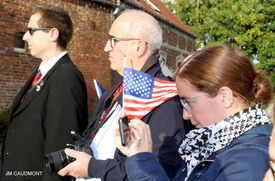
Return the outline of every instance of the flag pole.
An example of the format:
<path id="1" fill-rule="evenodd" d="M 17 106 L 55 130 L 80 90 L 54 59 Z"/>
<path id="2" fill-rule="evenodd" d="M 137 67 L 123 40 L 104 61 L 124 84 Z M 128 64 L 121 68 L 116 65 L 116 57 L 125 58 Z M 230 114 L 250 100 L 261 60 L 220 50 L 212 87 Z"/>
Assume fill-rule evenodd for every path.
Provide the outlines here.
<path id="1" fill-rule="evenodd" d="M 122 110 L 124 110 L 124 91 L 122 91 Z M 124 55 L 124 67 L 123 70 L 126 66 L 126 55 Z M 123 74 L 123 80 L 124 78 L 125 74 L 124 76 Z M 122 71 L 125 73 L 125 70 Z M 124 80 L 123 81 L 124 83 Z"/>

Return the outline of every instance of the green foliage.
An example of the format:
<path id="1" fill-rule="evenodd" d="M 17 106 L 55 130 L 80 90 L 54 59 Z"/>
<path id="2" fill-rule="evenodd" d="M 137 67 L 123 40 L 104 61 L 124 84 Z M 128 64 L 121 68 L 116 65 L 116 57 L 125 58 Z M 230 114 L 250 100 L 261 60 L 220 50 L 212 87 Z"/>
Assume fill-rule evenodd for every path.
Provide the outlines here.
<path id="1" fill-rule="evenodd" d="M 259 63 L 257 67 L 266 70 L 273 83 L 273 88 L 275 84 L 274 76 L 275 56 L 275 18 L 274 14 L 275 10 L 275 0 L 174 0 L 174 3 L 168 0 L 163 0 L 164 2 L 175 14 L 178 17 L 198 36 L 196 44 L 196 48 L 200 48 L 210 46 L 216 44 L 222 44 L 226 43 L 242 50 L 246 55 L 252 59 L 256 56 Z"/>

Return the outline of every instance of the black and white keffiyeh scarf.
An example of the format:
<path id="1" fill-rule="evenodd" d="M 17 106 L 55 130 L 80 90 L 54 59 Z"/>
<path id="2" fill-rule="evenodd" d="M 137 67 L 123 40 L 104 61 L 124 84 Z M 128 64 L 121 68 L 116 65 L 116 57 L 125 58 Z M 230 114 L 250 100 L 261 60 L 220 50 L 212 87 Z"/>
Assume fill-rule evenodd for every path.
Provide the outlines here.
<path id="1" fill-rule="evenodd" d="M 262 104 L 258 104 L 254 106 L 249 108 L 248 108 L 233 115 L 215 124 L 202 128 L 193 130 L 188 133 L 179 148 L 179 153 L 182 158 L 187 164 L 187 177 L 196 165 L 200 162 L 206 159 L 213 153 L 221 149 L 230 144 L 233 140 L 241 135 L 247 131 L 259 125 L 270 124 L 270 121 L 265 112 L 262 108 Z"/>

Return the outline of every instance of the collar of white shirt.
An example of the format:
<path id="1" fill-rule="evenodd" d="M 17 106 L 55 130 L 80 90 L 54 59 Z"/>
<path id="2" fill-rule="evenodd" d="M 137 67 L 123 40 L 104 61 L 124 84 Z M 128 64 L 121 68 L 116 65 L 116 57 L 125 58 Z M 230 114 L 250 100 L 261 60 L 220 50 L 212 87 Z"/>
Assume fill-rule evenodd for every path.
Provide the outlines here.
<path id="1" fill-rule="evenodd" d="M 66 54 L 67 54 L 67 51 L 64 51 L 62 52 L 52 59 L 46 62 L 47 63 L 41 62 L 41 63 L 39 67 L 39 69 L 42 75 L 41 79 L 45 76 L 50 69 L 56 64 L 58 60 Z"/>

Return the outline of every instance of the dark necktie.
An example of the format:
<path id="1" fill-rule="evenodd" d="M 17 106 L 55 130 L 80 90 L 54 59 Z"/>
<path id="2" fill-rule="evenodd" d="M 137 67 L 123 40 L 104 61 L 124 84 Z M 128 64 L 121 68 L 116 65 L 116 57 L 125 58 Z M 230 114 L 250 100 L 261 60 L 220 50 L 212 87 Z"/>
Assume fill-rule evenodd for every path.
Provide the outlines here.
<path id="1" fill-rule="evenodd" d="M 26 99 L 30 92 L 32 91 L 39 81 L 41 79 L 42 75 L 40 71 L 41 70 L 39 70 L 34 77 L 34 78 L 31 85 L 25 95 L 22 100 L 22 102 Z M 6 144 L 6 136 L 4 133 L 3 140 L 2 149 L 2 153 L 4 153 Z"/>
<path id="2" fill-rule="evenodd" d="M 42 76 L 41 71 L 40 73 L 40 69 L 35 75 L 31 85 L 25 95 L 22 102 L 26 99 L 29 94 L 35 87 L 40 80 Z"/>

